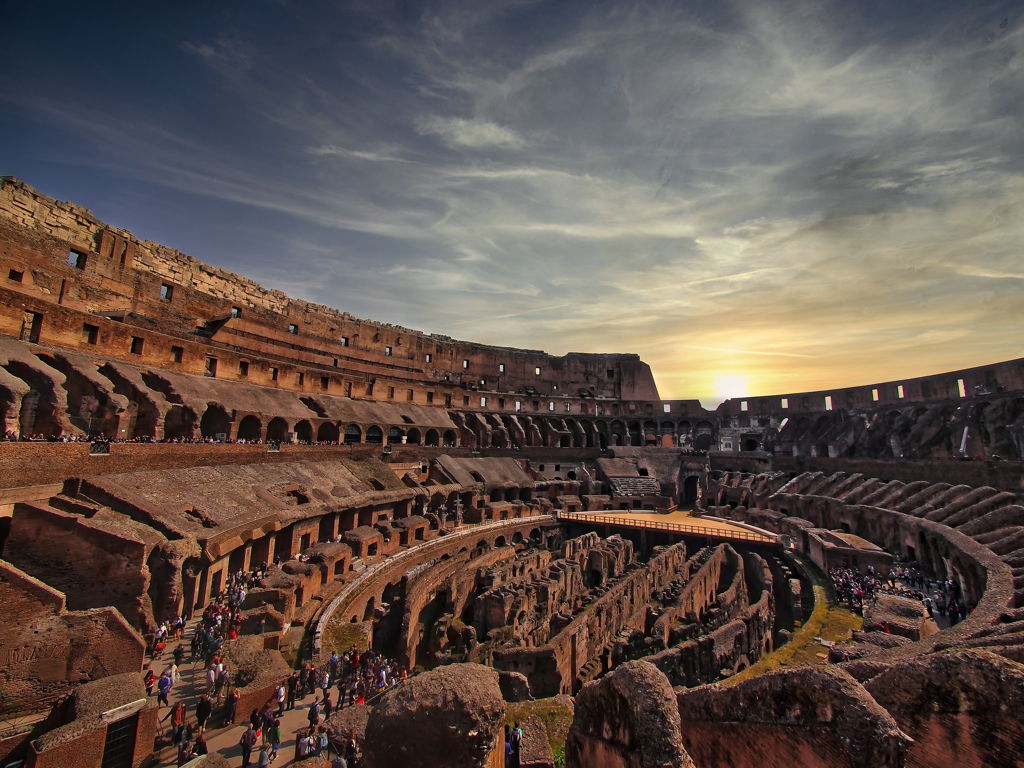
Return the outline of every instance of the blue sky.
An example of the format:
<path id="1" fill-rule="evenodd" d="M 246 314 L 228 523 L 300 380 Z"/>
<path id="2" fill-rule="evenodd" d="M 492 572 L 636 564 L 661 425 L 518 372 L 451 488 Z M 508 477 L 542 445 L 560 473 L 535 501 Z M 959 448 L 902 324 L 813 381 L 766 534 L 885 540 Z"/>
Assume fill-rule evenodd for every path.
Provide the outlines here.
<path id="1" fill-rule="evenodd" d="M 651 364 L 663 396 L 717 400 L 726 395 L 795 391 L 919 375 L 1024 356 L 1019 329 L 1024 312 L 1024 135 L 1021 6 L 1013 3 L 859 2 L 644 3 L 562 2 L 208 2 L 0 4 L 0 173 L 17 176 L 47 194 L 83 204 L 103 220 L 276 288 L 368 318 L 487 343 L 563 352 L 636 352 Z"/>

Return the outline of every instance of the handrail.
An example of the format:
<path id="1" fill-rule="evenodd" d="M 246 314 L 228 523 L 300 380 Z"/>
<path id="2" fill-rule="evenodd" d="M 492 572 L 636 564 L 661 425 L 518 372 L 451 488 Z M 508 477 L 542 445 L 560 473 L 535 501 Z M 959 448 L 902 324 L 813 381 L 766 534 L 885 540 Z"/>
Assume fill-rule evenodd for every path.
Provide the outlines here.
<path id="1" fill-rule="evenodd" d="M 624 517 L 586 513 L 569 513 L 557 512 L 557 520 L 571 522 L 588 522 L 619 525 L 626 527 L 668 531 L 720 538 L 725 538 L 774 544 L 778 542 L 778 536 L 769 532 L 761 533 L 745 530 L 717 528 L 643 519 L 632 519 Z"/>

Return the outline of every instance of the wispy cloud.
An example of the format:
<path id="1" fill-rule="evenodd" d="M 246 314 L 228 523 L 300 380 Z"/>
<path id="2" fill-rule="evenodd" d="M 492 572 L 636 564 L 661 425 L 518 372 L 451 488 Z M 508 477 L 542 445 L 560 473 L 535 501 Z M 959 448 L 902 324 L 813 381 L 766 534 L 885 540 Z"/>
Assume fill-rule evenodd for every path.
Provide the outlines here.
<path id="1" fill-rule="evenodd" d="M 909 24 L 895 9 L 851 3 L 631 4 L 598 2 L 579 7 L 512 0 L 483 4 L 448 0 L 404 15 L 364 2 L 329 13 L 296 5 L 262 9 L 229 24 L 201 14 L 164 17 L 159 37 L 141 23 L 125 30 L 147 47 L 151 69 L 134 72 L 104 48 L 84 55 L 66 43 L 103 30 L 103 15 L 58 21 L 51 40 L 16 34 L 8 43 L 12 77 L 1 87 L 0 145 L 18 149 L 11 168 L 32 183 L 59 167 L 80 204 L 215 264 L 355 314 L 498 344 L 565 351 L 636 351 L 651 365 L 665 396 L 713 398 L 721 376 L 740 377 L 758 392 L 781 392 L 908 376 L 1020 356 L 1019 319 L 1024 313 L 1020 243 L 1024 241 L 1023 25 L 1011 3 L 976 7 L 940 2 Z M 104 178 L 99 204 L 89 198 L 95 176 Z"/>
<path id="2" fill-rule="evenodd" d="M 488 121 L 477 119 L 469 120 L 457 117 L 442 117 L 433 115 L 428 117 L 418 118 L 415 122 L 416 129 L 423 135 L 437 135 L 448 144 L 474 148 L 490 147 L 488 146 L 518 148 L 524 145 L 523 139 L 509 128 Z"/>

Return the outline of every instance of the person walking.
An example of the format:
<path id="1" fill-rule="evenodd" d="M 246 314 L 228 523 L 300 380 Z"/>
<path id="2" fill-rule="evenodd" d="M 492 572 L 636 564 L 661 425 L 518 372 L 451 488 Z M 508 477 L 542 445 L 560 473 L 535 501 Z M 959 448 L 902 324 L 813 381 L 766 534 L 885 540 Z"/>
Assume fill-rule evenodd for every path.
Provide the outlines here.
<path id="1" fill-rule="evenodd" d="M 242 735 L 239 742 L 242 750 L 242 768 L 247 768 L 250 764 L 252 750 L 256 743 L 258 738 L 251 722 L 250 722 L 246 730 Z"/>
<path id="2" fill-rule="evenodd" d="M 204 732 L 206 724 L 213 710 L 213 705 L 209 697 L 204 693 L 196 707 L 196 718 L 198 725 L 198 731 L 201 735 Z"/>

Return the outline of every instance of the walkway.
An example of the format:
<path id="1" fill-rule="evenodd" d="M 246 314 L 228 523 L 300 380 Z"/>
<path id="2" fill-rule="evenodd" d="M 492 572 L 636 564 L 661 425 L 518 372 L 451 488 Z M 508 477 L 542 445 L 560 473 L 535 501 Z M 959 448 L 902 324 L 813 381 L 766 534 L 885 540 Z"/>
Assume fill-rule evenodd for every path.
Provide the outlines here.
<path id="1" fill-rule="evenodd" d="M 574 513 L 558 513 L 558 520 L 565 522 L 579 522 L 600 524 L 640 529 L 676 532 L 681 534 L 754 543 L 777 544 L 779 538 L 776 534 L 749 526 L 742 525 L 719 519 L 692 516 L 689 511 L 679 510 L 669 513 L 617 511 L 609 511 Z"/>
<path id="2" fill-rule="evenodd" d="M 221 706 L 215 708 L 205 733 L 210 753 L 217 752 L 234 767 L 241 766 L 241 749 L 238 743 L 249 719 L 251 712 L 237 712 L 235 726 L 223 724 L 225 709 Z M 180 670 L 181 681 L 172 687 L 169 699 L 172 708 L 179 701 L 185 701 L 189 722 L 195 724 L 195 708 L 206 688 L 205 671 L 201 658 L 193 664 L 187 656 Z M 285 712 L 281 717 L 282 741 L 279 756 L 273 764 L 274 768 L 290 765 L 294 762 L 296 733 L 308 727 L 307 715 L 309 706 L 314 702 L 314 695 L 310 694 L 303 698 L 296 698 L 296 709 Z M 171 732 L 170 721 L 159 723 L 156 754 L 159 765 L 177 766 L 177 746 L 167 746 Z M 172 652 L 176 643 L 170 642 L 162 655 L 148 664 L 157 676 L 173 662 Z M 193 620 L 186 628 L 183 642 L 187 650 L 198 620 Z M 258 744 L 251 755 L 251 765 L 256 768 L 260 748 Z M 161 721 L 171 710 L 164 706 L 160 711 Z M 332 701 L 337 695 L 337 687 L 332 688 Z"/>

